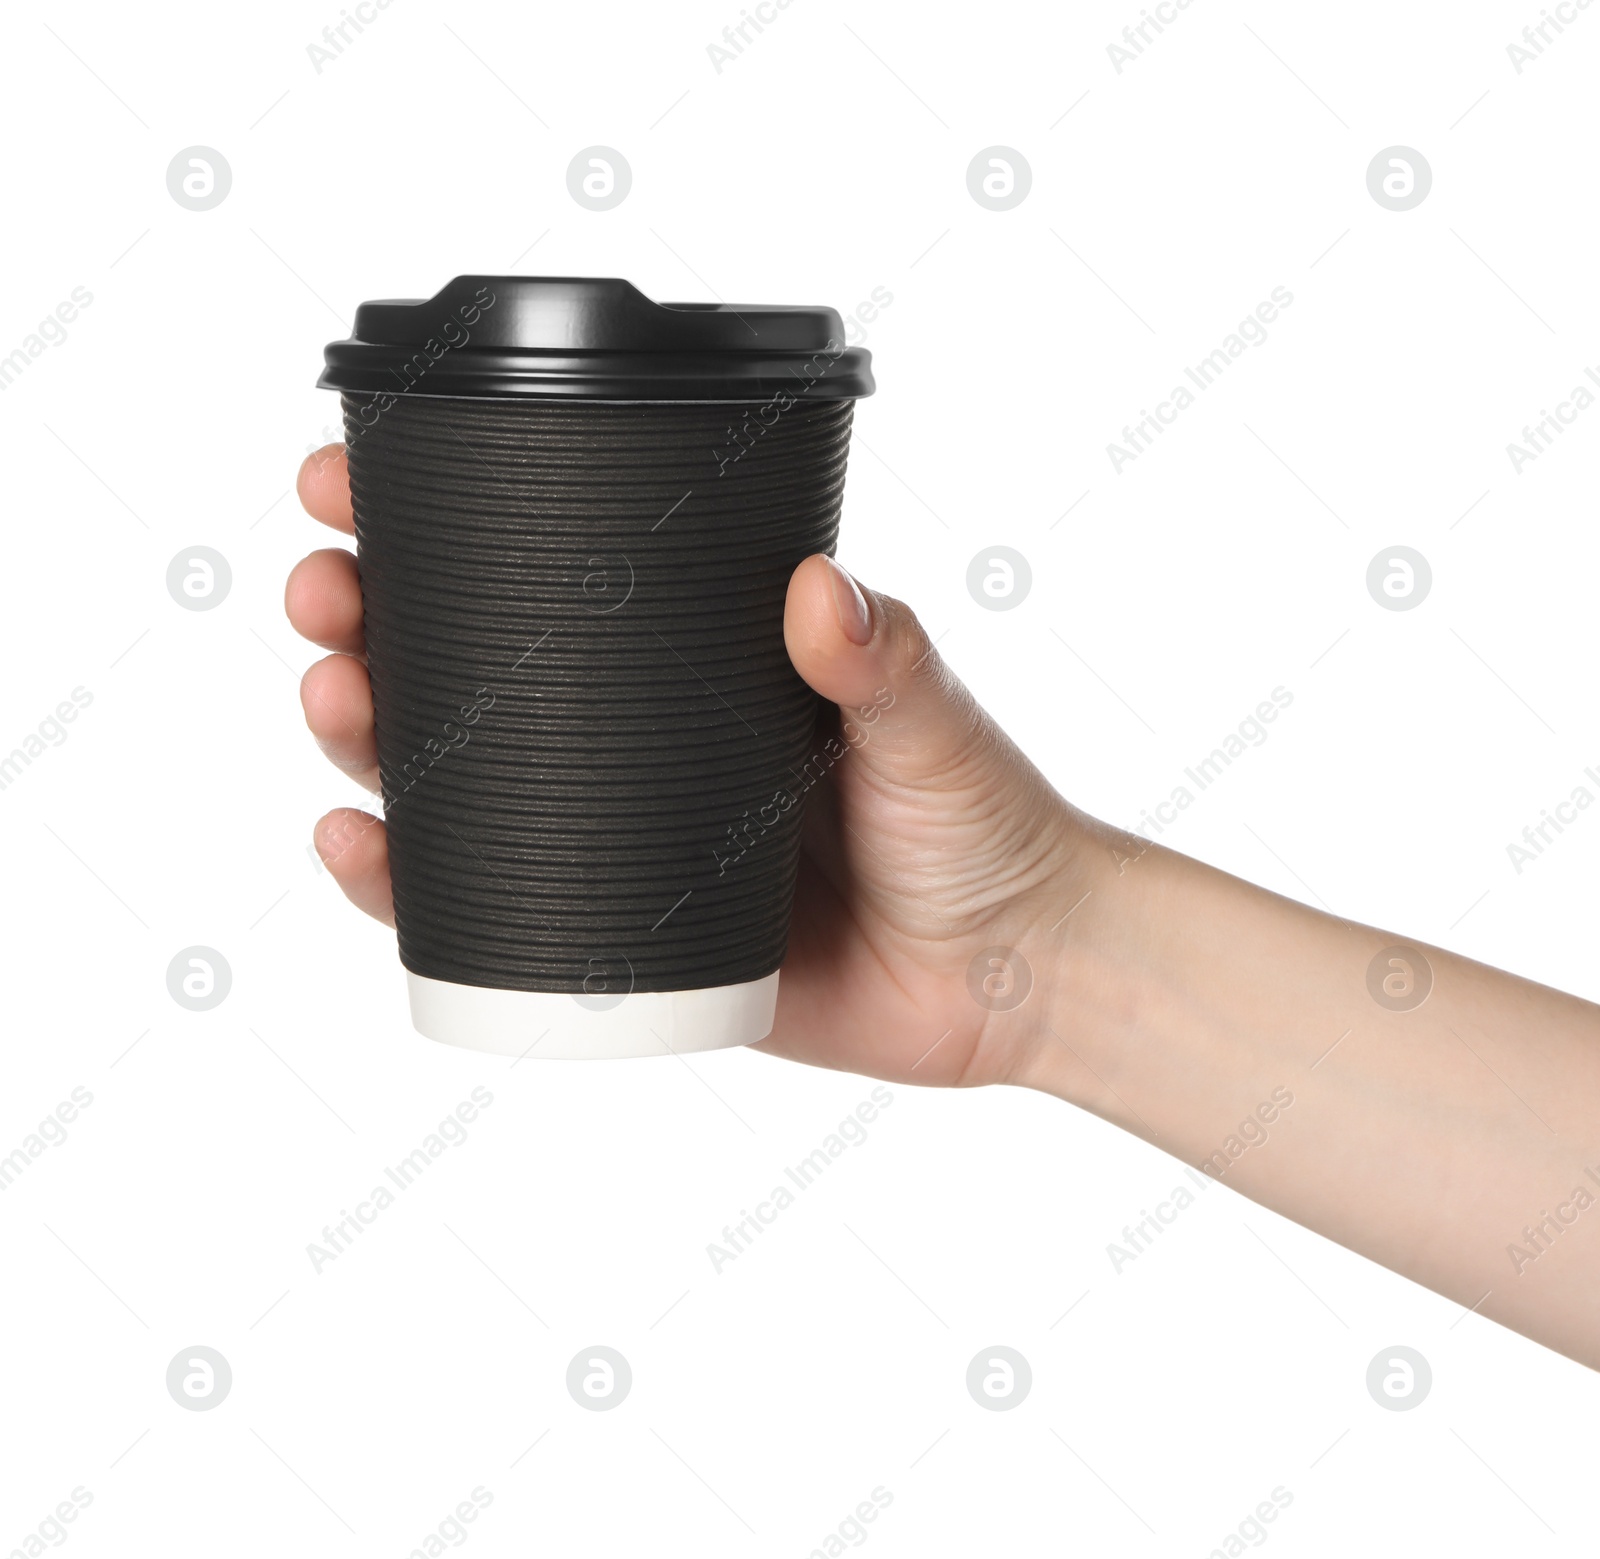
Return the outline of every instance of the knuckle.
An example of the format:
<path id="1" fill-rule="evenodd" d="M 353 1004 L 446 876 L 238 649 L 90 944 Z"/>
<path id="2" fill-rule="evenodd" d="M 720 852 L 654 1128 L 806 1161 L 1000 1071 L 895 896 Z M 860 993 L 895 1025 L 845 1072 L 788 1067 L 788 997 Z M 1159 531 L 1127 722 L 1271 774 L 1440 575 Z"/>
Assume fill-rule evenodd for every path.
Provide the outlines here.
<path id="1" fill-rule="evenodd" d="M 942 672 L 942 664 L 930 637 L 913 610 L 897 598 L 879 595 L 878 600 L 883 609 L 892 652 L 892 667 L 897 679 L 935 679 Z"/>

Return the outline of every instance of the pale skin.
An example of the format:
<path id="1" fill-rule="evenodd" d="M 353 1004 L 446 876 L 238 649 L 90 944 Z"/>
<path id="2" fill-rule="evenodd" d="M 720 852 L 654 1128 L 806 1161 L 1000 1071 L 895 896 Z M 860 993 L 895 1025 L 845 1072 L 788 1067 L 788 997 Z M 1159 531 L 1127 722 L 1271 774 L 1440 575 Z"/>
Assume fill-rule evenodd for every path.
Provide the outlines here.
<path id="1" fill-rule="evenodd" d="M 773 1033 L 758 1048 L 795 1060 L 907 1084 L 1027 1086 L 1097 1113 L 1291 1219 L 1593 1368 L 1600 1368 L 1600 1177 L 1600 1096 L 1600 1006 L 1400 936 L 1336 919 L 1090 818 L 1061 797 L 944 666 L 910 609 L 815 555 L 796 568 L 788 592 L 784 635 L 803 680 L 845 715 L 894 699 L 806 803 L 804 858 Z M 340 548 L 313 552 L 290 573 L 285 607 L 296 630 L 332 653 L 305 673 L 301 697 L 310 731 L 335 766 L 377 791 L 374 710 L 363 654 L 361 587 L 352 553 Z M 393 924 L 385 829 L 369 814 L 340 808 L 317 823 L 315 842 L 331 874 L 358 909 Z M 297 487 L 307 513 L 340 532 L 354 530 L 344 448 L 334 444 L 304 462 Z M 1397 944 L 1421 953 L 1433 982 L 1421 1006 L 1390 1011 L 1369 993 L 1368 965 Z M 1027 1000 L 1007 1011 L 981 1005 L 968 988 L 973 958 L 995 947 L 1017 950 L 1033 973 Z"/>

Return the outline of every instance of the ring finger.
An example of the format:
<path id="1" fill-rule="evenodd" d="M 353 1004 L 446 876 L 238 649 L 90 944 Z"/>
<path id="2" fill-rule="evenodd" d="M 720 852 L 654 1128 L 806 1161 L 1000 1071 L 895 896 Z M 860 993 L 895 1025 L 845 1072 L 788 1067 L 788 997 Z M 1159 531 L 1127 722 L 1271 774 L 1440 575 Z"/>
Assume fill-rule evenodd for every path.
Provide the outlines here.
<path id="1" fill-rule="evenodd" d="M 324 755 L 340 769 L 370 790 L 378 792 L 379 783 L 371 686 L 366 667 L 350 655 L 334 654 L 310 666 L 301 682 L 301 700 L 307 724 Z"/>

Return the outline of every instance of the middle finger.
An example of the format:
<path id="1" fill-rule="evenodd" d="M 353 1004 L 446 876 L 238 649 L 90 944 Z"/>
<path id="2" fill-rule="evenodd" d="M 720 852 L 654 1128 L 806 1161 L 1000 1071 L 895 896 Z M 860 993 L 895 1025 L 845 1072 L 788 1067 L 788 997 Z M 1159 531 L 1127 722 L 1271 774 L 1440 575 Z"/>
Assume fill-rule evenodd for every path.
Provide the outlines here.
<path id="1" fill-rule="evenodd" d="M 334 548 L 315 551 L 294 567 L 287 580 L 284 599 L 287 617 L 298 633 L 324 648 L 355 656 L 364 653 L 363 610 L 359 578 L 355 557 L 344 549 Z"/>

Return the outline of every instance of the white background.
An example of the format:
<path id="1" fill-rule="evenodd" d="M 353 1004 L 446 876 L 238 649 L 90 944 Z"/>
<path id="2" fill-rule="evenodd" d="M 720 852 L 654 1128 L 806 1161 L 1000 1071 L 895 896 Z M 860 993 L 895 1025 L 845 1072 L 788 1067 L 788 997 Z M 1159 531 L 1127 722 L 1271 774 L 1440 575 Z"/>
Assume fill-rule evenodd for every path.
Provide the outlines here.
<path id="1" fill-rule="evenodd" d="M 808 1554 L 880 1485 L 893 1501 L 863 1533 L 872 1552 L 1207 1554 L 1279 1485 L 1294 1499 L 1265 1533 L 1274 1553 L 1580 1553 L 1593 1523 L 1595 1376 L 1214 1186 L 1144 1257 L 1114 1273 L 1105 1246 L 1181 1180 L 1174 1160 L 1046 1097 L 899 1089 L 869 1136 L 720 1276 L 705 1247 L 868 1095 L 869 1083 L 739 1051 L 658 1062 L 511 1065 L 415 1037 L 390 934 L 352 913 L 306 852 L 314 817 L 360 795 L 318 758 L 302 727 L 295 677 L 315 656 L 282 619 L 283 575 L 322 534 L 288 492 L 298 461 L 338 423 L 314 377 L 362 298 L 427 295 L 457 272 L 623 275 L 659 299 L 892 304 L 867 326 L 881 392 L 859 408 L 840 557 L 919 609 L 951 663 L 1068 796 L 1130 825 L 1279 684 L 1293 706 L 1163 840 L 1271 887 L 1592 997 L 1600 814 L 1589 813 L 1519 875 L 1505 848 L 1600 763 L 1593 685 L 1596 408 L 1518 475 L 1505 447 L 1596 364 L 1593 88 L 1600 8 L 1577 19 L 1519 75 L 1506 55 L 1535 4 L 1286 7 L 1198 0 L 1118 74 L 1105 47 L 1140 18 L 1136 4 L 951 8 L 796 0 L 720 74 L 707 54 L 740 5 L 392 3 L 319 74 L 306 49 L 340 13 L 330 4 L 10 7 L 3 25 L 6 246 L 0 356 L 81 285 L 94 301 L 0 396 L 8 517 L 0 751 L 23 742 L 77 686 L 94 701 L 0 796 L 6 957 L 0 1155 L 81 1085 L 94 1102 L 1 1196 L 0 1553 L 23 1541 L 77 1485 L 94 1497 L 65 1535 L 73 1553 L 409 1554 L 477 1487 L 493 1500 L 465 1533 L 473 1553 Z M 320 1275 L 305 1248 L 480 1083 L 495 1099 L 462 1143 Z M 1120 475 L 1105 447 L 1280 285 L 1295 299 L 1257 346 Z M 564 1388 L 567 1361 L 593 1343 L 622 1351 L 635 1385 L 615 1411 L 581 1412 Z M 1425 1354 L 1435 1383 L 1416 1411 L 1383 1412 L 1365 1390 L 1367 1361 L 1394 1343 Z M 1022 1351 L 1035 1384 L 1014 1411 L 983 1412 L 964 1389 L 967 1361 L 994 1343 Z M 197 1343 L 227 1357 L 235 1383 L 215 1411 L 182 1412 L 164 1388 L 168 1360 Z M 1023 552 L 1035 583 L 1016 611 L 984 612 L 965 590 L 968 560 L 992 544 Z M 1395 543 L 1423 552 L 1435 584 L 1417 610 L 1383 611 L 1365 590 L 1368 560 Z M 229 559 L 233 589 L 215 611 L 180 611 L 165 589 L 168 561 L 198 543 Z M 1368 195 L 1367 164 L 1396 143 L 1422 152 L 1435 182 L 1421 206 L 1394 213 Z M 225 954 L 233 989 L 206 1014 L 168 997 L 167 963 L 193 943 Z M 633 190 L 604 214 L 568 196 L 567 164 L 595 143 L 627 157 Z M 967 164 L 998 143 L 1032 166 L 1028 199 L 995 213 L 967 194 Z M 168 163 L 198 143 L 232 166 L 227 200 L 195 213 L 168 196 Z"/>

